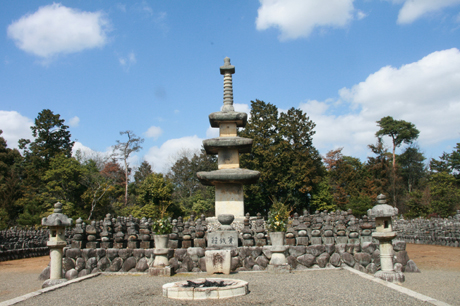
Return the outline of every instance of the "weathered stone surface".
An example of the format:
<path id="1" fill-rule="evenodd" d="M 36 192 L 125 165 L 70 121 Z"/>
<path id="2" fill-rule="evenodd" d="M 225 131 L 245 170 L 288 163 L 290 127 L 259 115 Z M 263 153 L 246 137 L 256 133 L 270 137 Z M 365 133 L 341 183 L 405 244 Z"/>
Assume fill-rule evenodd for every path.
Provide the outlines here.
<path id="1" fill-rule="evenodd" d="M 134 249 L 132 255 L 138 262 L 142 257 L 144 257 L 145 253 L 145 250 L 143 249 Z"/>
<path id="2" fill-rule="evenodd" d="M 398 251 L 400 252 L 396 252 L 394 258 L 396 263 L 400 263 L 404 266 L 407 265 L 408 260 L 409 262 L 409 257 L 407 253 L 407 251 Z"/>
<path id="3" fill-rule="evenodd" d="M 263 269 L 265 269 L 269 263 L 269 261 L 264 255 L 260 255 L 260 256 L 256 258 L 256 262 L 258 266 L 259 266 Z"/>
<path id="4" fill-rule="evenodd" d="M 232 249 L 231 250 L 231 255 L 232 257 L 239 256 L 239 249 L 241 248 L 234 248 Z"/>
<path id="5" fill-rule="evenodd" d="M 144 258 L 140 258 L 135 267 L 138 272 L 142 272 L 146 271 L 149 267 L 148 265 L 147 258 L 143 257 Z"/>
<path id="6" fill-rule="evenodd" d="M 136 264 L 136 260 L 135 258 L 131 256 L 132 257 L 127 258 L 123 263 L 122 267 L 122 271 L 128 272 L 130 270 L 134 268 L 135 268 Z"/>
<path id="7" fill-rule="evenodd" d="M 286 259 L 288 263 L 292 268 L 293 269 L 297 268 L 297 257 L 295 256 L 289 256 L 287 257 L 286 258 Z"/>
<path id="8" fill-rule="evenodd" d="M 108 271 L 113 272 L 118 272 L 122 267 L 123 263 L 123 259 L 119 257 L 118 257 L 113 260 L 112 261 L 110 266 L 108 270 Z"/>
<path id="9" fill-rule="evenodd" d="M 410 260 L 406 263 L 405 270 L 406 274 L 407 272 L 412 273 L 420 273 L 420 271 L 416 265 L 414 261 Z"/>
<path id="10" fill-rule="evenodd" d="M 264 254 L 266 258 L 271 259 L 272 255 L 272 251 L 270 250 L 269 246 L 264 246 L 263 249 L 263 254 Z"/>
<path id="11" fill-rule="evenodd" d="M 205 256 L 205 251 L 203 248 L 193 247 L 194 248 L 189 248 L 187 249 L 187 253 L 194 261 L 198 261 L 198 259 Z"/>
<path id="12" fill-rule="evenodd" d="M 307 267 L 311 267 L 315 262 L 315 258 L 317 257 L 311 254 L 307 254 L 297 257 L 297 262 Z"/>
<path id="13" fill-rule="evenodd" d="M 80 272 L 81 270 L 85 268 L 86 264 L 85 260 L 81 257 L 76 259 L 75 269 Z"/>
<path id="14" fill-rule="evenodd" d="M 197 176 L 200 181 L 203 185 L 213 185 L 222 183 L 231 184 L 243 184 L 243 185 L 256 183 L 260 176 L 260 172 L 252 170 L 238 168 L 236 169 L 222 169 L 213 171 L 205 172 L 197 172 Z"/>
<path id="15" fill-rule="evenodd" d="M 240 261 L 238 257 L 232 257 L 231 262 L 231 271 L 235 271 L 239 266 L 240 268 Z"/>
<path id="16" fill-rule="evenodd" d="M 94 274 L 96 273 L 103 272 L 101 270 L 96 267 L 95 269 L 94 267 L 93 271 L 92 269 L 90 274 Z"/>
<path id="17" fill-rule="evenodd" d="M 206 262 L 204 257 L 203 257 L 199 259 L 198 263 L 198 267 L 199 267 L 201 271 L 206 272 Z"/>
<path id="18" fill-rule="evenodd" d="M 85 269 L 81 270 L 78 274 L 78 277 L 82 277 L 90 274 L 91 270 L 87 269 Z"/>
<path id="19" fill-rule="evenodd" d="M 245 271 L 248 271 L 248 269 L 243 267 L 240 267 L 235 270 L 237 272 Z"/>
<path id="20" fill-rule="evenodd" d="M 180 265 L 180 269 L 183 269 L 187 271 L 185 272 L 190 272 L 193 268 L 194 264 L 193 261 L 190 256 L 186 255 L 183 259 L 181 264 Z"/>
<path id="21" fill-rule="evenodd" d="M 150 258 L 154 257 L 154 249 L 144 249 L 144 255 L 145 257 Z M 169 256 L 168 258 L 170 258 Z"/>
<path id="22" fill-rule="evenodd" d="M 119 249 L 118 252 L 119 257 L 123 259 L 124 260 L 125 260 L 133 255 L 132 254 L 133 249 L 125 248 L 127 249 Z"/>
<path id="23" fill-rule="evenodd" d="M 371 242 L 365 242 L 361 245 L 362 251 L 363 252 L 367 253 L 371 255 L 372 255 L 374 251 L 378 248 L 378 245 Z"/>
<path id="24" fill-rule="evenodd" d="M 86 261 L 86 265 L 85 268 L 90 270 L 90 271 L 95 268 L 97 267 L 97 261 L 96 257 L 92 257 L 90 258 Z"/>
<path id="25" fill-rule="evenodd" d="M 77 248 L 70 248 L 66 250 L 65 255 L 65 256 L 70 258 L 75 259 L 81 256 L 82 254 L 82 250 Z"/>
<path id="26" fill-rule="evenodd" d="M 110 267 L 111 263 L 107 256 L 102 258 L 97 262 L 97 269 L 98 267 L 101 271 L 105 271 Z"/>
<path id="27" fill-rule="evenodd" d="M 325 245 L 311 245 L 306 247 L 306 254 L 310 254 L 316 257 L 325 252 L 326 252 L 326 248 Z"/>
<path id="28" fill-rule="evenodd" d="M 174 255 L 175 258 L 179 261 L 183 261 L 185 255 L 186 257 L 187 253 L 187 249 L 176 249 Z"/>
<path id="29" fill-rule="evenodd" d="M 108 249 L 106 253 L 106 257 L 107 256 L 109 260 L 113 260 L 114 258 L 118 257 L 118 249 L 111 248 L 113 249 Z"/>
<path id="30" fill-rule="evenodd" d="M 393 240 L 392 242 L 394 251 L 398 252 L 399 251 L 405 251 L 406 249 L 406 243 L 405 241 L 397 240 Z"/>
<path id="31" fill-rule="evenodd" d="M 248 269 L 251 270 L 252 268 L 256 263 L 253 258 L 252 256 L 249 256 L 245 258 L 243 262 L 243 266 Z"/>
<path id="32" fill-rule="evenodd" d="M 335 245 L 333 244 L 327 244 L 325 245 L 326 251 L 329 255 L 332 255 L 336 250 Z"/>
<path id="33" fill-rule="evenodd" d="M 247 119 L 247 114 L 243 112 L 236 112 L 232 111 L 234 112 L 217 112 L 211 113 L 209 116 L 209 120 L 212 128 L 213 127 L 218 128 L 220 123 L 222 122 L 226 122 L 230 121 L 232 122 L 236 122 L 238 128 L 239 127 L 243 127 L 246 125 Z"/>
<path id="34" fill-rule="evenodd" d="M 341 254 L 342 253 L 346 251 L 346 244 L 336 244 L 335 246 L 336 252 Z"/>
<path id="35" fill-rule="evenodd" d="M 78 271 L 75 269 L 71 269 L 67 271 L 65 275 L 65 278 L 69 280 L 74 279 L 78 277 Z"/>
<path id="36" fill-rule="evenodd" d="M 75 267 L 75 260 L 69 257 L 66 257 L 62 259 L 63 263 L 62 262 L 62 267 L 65 271 L 69 271 L 70 269 L 74 269 Z"/>
<path id="37" fill-rule="evenodd" d="M 296 257 L 303 255 L 306 253 L 306 246 L 290 246 L 288 250 L 289 251 L 289 255 Z"/>
<path id="38" fill-rule="evenodd" d="M 348 253 L 353 254 L 360 252 L 361 252 L 361 245 L 358 243 L 354 244 L 347 244 L 346 247 L 345 251 Z"/>
<path id="39" fill-rule="evenodd" d="M 48 265 L 40 274 L 38 278 L 38 279 L 42 281 L 46 280 L 50 278 L 50 268 Z"/>
<path id="40" fill-rule="evenodd" d="M 366 266 L 371 263 L 372 259 L 371 255 L 370 254 L 361 252 L 362 253 L 356 253 L 354 256 L 355 261 L 358 263 L 363 266 Z"/>
<path id="41" fill-rule="evenodd" d="M 342 261 L 349 266 L 352 267 L 355 265 L 355 261 L 353 257 L 350 253 L 346 252 L 345 252 L 341 254 Z"/>
<path id="42" fill-rule="evenodd" d="M 100 249 L 96 249 L 96 257 L 98 261 L 102 258 L 106 256 L 106 249 L 102 248 L 98 248 Z"/>
<path id="43" fill-rule="evenodd" d="M 250 247 L 250 255 L 254 258 L 256 258 L 262 254 L 262 248 L 260 247 Z"/>
<path id="44" fill-rule="evenodd" d="M 240 137 L 236 136 L 237 137 L 223 137 L 207 139 L 203 141 L 203 145 L 208 155 L 213 155 L 218 154 L 219 150 L 223 149 L 232 150 L 238 150 L 239 153 L 250 153 L 253 142 L 253 139 Z"/>
<path id="45" fill-rule="evenodd" d="M 371 274 L 375 274 L 377 271 L 379 267 L 373 263 L 371 263 L 366 267 L 367 273 Z"/>
<path id="46" fill-rule="evenodd" d="M 329 261 L 330 257 L 329 253 L 324 253 L 320 255 L 316 258 L 316 263 L 322 268 L 324 268 L 327 264 Z"/>
<path id="47" fill-rule="evenodd" d="M 379 266 L 380 266 L 380 252 L 378 249 L 374 251 L 372 255 L 373 263 L 374 263 Z"/>
<path id="48" fill-rule="evenodd" d="M 335 254 L 332 254 L 329 260 L 329 261 L 333 266 L 337 267 L 341 266 L 342 262 L 341 257 L 338 253 L 333 253 Z"/>
<path id="49" fill-rule="evenodd" d="M 256 264 L 256 265 L 253 266 L 252 270 L 255 271 L 259 271 L 263 270 L 260 266 Z"/>
<path id="50" fill-rule="evenodd" d="M 82 252 L 82 257 L 86 262 L 89 258 L 93 257 L 96 257 L 96 249 L 83 249 Z"/>
<path id="51" fill-rule="evenodd" d="M 367 271 L 365 267 L 360 264 L 356 262 L 354 266 L 352 267 L 355 269 L 364 273 L 368 272 Z"/>
<path id="52" fill-rule="evenodd" d="M 399 272 L 400 273 L 404 272 L 403 269 L 403 265 L 400 263 L 396 263 L 395 262 L 394 267 L 395 272 Z"/>

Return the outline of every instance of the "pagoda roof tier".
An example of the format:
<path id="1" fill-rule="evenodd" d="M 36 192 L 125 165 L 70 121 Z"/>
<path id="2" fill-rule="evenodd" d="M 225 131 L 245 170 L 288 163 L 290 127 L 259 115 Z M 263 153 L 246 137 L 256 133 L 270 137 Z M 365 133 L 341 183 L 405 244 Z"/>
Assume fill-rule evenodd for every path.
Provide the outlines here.
<path id="1" fill-rule="evenodd" d="M 233 111 L 229 112 L 216 112 L 212 113 L 209 115 L 209 119 L 211 127 L 218 128 L 220 123 L 225 122 L 235 122 L 237 125 L 237 127 L 245 127 L 245 126 L 247 122 L 247 113 L 241 112 L 236 112 Z"/>
<path id="2" fill-rule="evenodd" d="M 197 175 L 198 178 L 202 184 L 210 186 L 218 184 L 240 184 L 242 185 L 253 184 L 257 182 L 260 176 L 260 172 L 246 169 L 237 168 L 235 169 L 224 169 L 207 172 L 198 172 Z"/>
<path id="3" fill-rule="evenodd" d="M 239 153 L 250 153 L 253 142 L 253 139 L 240 137 L 221 137 L 217 138 L 208 139 L 203 141 L 203 145 L 205 149 L 207 154 L 218 154 L 219 150 L 224 149 L 237 149 Z"/>

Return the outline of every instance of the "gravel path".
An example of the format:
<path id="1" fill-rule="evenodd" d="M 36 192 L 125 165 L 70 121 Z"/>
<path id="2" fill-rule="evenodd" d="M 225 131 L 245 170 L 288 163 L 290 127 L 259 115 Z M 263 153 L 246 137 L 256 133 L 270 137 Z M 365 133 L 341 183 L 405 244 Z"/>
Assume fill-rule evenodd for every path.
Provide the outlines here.
<path id="1" fill-rule="evenodd" d="M 336 269 L 337 270 L 314 270 L 298 272 L 287 274 L 273 274 L 265 272 L 241 273 L 221 277 L 242 279 L 249 282 L 250 293 L 245 296 L 218 301 L 214 300 L 192 302 L 171 300 L 162 296 L 161 286 L 166 283 L 202 277 L 206 274 L 177 275 L 169 278 L 143 276 L 110 276 L 102 275 L 52 291 L 25 301 L 17 305 L 123 305 L 187 305 L 191 304 L 212 305 L 302 305 L 308 304 L 313 305 L 427 305 L 420 301 L 401 293 L 360 277 L 348 271 Z"/>

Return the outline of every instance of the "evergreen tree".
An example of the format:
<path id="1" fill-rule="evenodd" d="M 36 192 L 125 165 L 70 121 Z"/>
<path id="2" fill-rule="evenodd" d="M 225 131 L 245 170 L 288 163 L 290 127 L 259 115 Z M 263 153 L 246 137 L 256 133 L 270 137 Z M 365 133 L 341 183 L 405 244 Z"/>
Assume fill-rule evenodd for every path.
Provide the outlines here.
<path id="1" fill-rule="evenodd" d="M 268 213 L 271 203 L 270 198 L 284 202 L 299 211 L 309 207 L 312 194 L 324 175 L 324 170 L 319 153 L 312 144 L 315 124 L 301 110 L 292 108 L 285 113 L 278 114 L 277 106 L 258 100 L 251 102 L 251 116 L 245 128 L 240 132 L 239 136 L 254 139 L 251 153 L 241 155 L 240 165 L 244 168 L 260 171 L 261 175 L 258 183 L 253 185 L 245 186 L 245 205 L 248 212 L 254 214 L 258 212 Z"/>

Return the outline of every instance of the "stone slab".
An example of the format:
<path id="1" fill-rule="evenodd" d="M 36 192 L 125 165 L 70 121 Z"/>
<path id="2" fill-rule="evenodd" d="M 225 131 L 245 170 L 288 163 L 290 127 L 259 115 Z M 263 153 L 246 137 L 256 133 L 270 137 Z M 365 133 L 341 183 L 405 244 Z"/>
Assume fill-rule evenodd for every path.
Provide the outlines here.
<path id="1" fill-rule="evenodd" d="M 238 246 L 238 233 L 235 231 L 216 231 L 214 232 L 209 232 L 208 235 L 208 247 L 229 248 L 237 248 Z"/>

